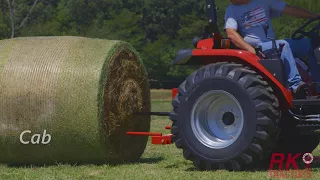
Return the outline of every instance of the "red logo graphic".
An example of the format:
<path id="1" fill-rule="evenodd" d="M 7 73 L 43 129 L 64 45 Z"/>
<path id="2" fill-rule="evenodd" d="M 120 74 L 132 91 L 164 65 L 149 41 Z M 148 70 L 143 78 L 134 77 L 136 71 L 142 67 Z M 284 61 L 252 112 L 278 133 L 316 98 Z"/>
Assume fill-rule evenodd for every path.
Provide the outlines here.
<path id="1" fill-rule="evenodd" d="M 266 23 L 268 19 L 266 13 L 265 14 L 265 9 L 261 6 L 259 6 L 259 7 L 252 10 L 243 14 L 241 17 L 241 20 L 245 29 L 251 29 L 249 28 L 254 27 L 259 25 L 264 24 Z"/>
<path id="2" fill-rule="evenodd" d="M 313 155 L 310 153 L 305 153 L 302 158 L 304 163 L 308 165 L 312 163 L 314 159 Z"/>
<path id="3" fill-rule="evenodd" d="M 289 153 L 286 158 L 285 154 L 281 153 L 273 153 L 270 161 L 269 170 L 269 174 L 270 178 L 290 178 L 288 179 L 297 178 L 311 178 L 312 176 L 311 168 L 311 164 L 314 160 L 314 156 L 310 153 L 304 153 L 302 157 L 302 161 L 304 162 L 305 166 L 303 169 L 299 169 L 298 163 L 297 162 L 301 156 L 302 155 L 301 153 L 295 154 Z"/>

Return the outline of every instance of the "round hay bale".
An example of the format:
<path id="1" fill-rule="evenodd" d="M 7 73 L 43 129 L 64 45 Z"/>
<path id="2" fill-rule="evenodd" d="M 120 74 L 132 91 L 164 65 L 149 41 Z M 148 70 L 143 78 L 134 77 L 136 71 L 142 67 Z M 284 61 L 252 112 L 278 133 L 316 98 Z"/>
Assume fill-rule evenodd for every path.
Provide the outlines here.
<path id="1" fill-rule="evenodd" d="M 147 75 L 143 64 L 135 50 L 127 43 L 119 41 L 104 40 L 75 37 L 28 37 L 0 41 L 0 162 L 11 164 L 44 164 L 63 163 L 74 164 L 91 163 L 95 164 L 133 162 L 140 158 L 145 149 L 148 137 L 127 136 L 126 131 L 150 131 L 150 117 L 133 115 L 139 111 L 150 111 L 150 90 Z M 30 130 L 22 136 L 23 143 L 29 141 L 29 144 L 23 144 L 20 139 L 20 134 L 26 130 Z M 50 135 L 51 139 L 50 143 L 46 144 L 49 139 L 48 135 L 43 139 L 44 132 Z"/>

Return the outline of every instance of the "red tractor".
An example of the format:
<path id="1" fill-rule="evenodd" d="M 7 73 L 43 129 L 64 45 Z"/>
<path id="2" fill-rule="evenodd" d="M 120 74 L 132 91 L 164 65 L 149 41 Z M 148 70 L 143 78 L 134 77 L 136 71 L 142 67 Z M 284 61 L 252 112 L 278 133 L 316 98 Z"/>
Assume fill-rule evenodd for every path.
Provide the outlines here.
<path id="1" fill-rule="evenodd" d="M 187 160 L 191 160 L 197 168 L 206 170 L 217 169 L 240 170 L 256 167 L 269 158 L 272 152 L 295 153 L 311 153 L 319 145 L 319 137 L 315 131 L 320 128 L 320 100 L 315 89 L 310 89 L 306 99 L 294 99 L 284 79 L 284 71 L 281 59 L 281 44 L 279 49 L 273 39 L 273 49 L 265 53 L 266 57 L 263 58 L 246 51 L 233 48 L 229 39 L 221 38 L 217 25 L 216 8 L 213 0 L 207 0 L 207 15 L 210 22 L 206 32 L 207 36 L 202 39 L 196 38 L 192 41 L 196 48 L 180 50 L 173 63 L 182 65 L 193 64 L 203 65 L 203 67 L 194 72 L 182 83 L 178 89 L 173 90 L 173 111 L 169 113 L 160 113 L 152 112 L 143 114 L 150 115 L 168 115 L 173 122 L 171 127 L 165 127 L 172 130 L 168 136 L 157 133 L 127 132 L 131 135 L 151 135 L 153 144 L 166 144 L 175 143 L 177 147 L 183 150 L 183 155 Z M 314 52 L 319 64 L 320 62 L 320 17 L 309 21 L 295 32 L 292 38 L 297 39 L 307 36 L 318 42 Z M 305 32 L 306 27 L 318 21 L 311 31 Z M 317 33 L 317 38 L 309 35 Z M 300 71 L 307 75 L 309 73 Z"/>

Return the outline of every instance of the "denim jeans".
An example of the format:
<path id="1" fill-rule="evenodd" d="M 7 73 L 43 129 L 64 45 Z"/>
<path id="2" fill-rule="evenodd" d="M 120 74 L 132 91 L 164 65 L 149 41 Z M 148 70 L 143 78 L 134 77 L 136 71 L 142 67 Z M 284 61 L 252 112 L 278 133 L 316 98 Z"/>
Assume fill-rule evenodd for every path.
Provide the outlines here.
<path id="1" fill-rule="evenodd" d="M 311 73 L 312 81 L 317 83 L 317 91 L 319 94 L 320 90 L 320 64 L 318 64 L 315 56 L 313 52 L 312 44 L 311 39 L 304 38 L 299 40 L 286 39 L 286 40 L 290 45 L 290 47 L 295 58 L 296 57 L 302 59 L 306 57 L 307 57 L 308 61 L 309 69 Z"/>
<path id="2" fill-rule="evenodd" d="M 302 81 L 302 79 L 298 71 L 295 60 L 294 56 L 289 43 L 285 40 L 278 40 L 276 41 L 278 48 L 280 43 L 281 43 L 285 44 L 282 51 L 281 59 L 283 64 L 286 77 L 289 89 L 293 91 L 296 90 Z M 266 51 L 267 50 L 272 49 L 272 41 L 267 42 L 262 43 L 258 44 L 261 45 L 262 49 L 262 51 Z"/>

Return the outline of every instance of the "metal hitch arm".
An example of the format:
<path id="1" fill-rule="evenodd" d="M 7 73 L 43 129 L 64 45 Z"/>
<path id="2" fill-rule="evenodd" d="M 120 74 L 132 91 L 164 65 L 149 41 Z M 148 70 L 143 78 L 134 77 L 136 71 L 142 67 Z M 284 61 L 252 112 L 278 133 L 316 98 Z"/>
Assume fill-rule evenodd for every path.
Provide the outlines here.
<path id="1" fill-rule="evenodd" d="M 127 132 L 127 135 L 144 136 L 151 136 L 152 144 L 164 145 L 171 144 L 172 144 L 172 139 L 171 141 L 172 134 L 170 134 L 162 135 L 162 133 L 154 132 Z"/>

